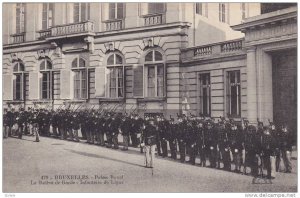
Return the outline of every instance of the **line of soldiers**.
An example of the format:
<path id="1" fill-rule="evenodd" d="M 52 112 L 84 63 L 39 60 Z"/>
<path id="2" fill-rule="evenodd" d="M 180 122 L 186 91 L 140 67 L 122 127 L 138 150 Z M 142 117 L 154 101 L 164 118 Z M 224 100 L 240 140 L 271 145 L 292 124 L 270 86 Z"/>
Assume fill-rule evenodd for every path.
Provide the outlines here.
<path id="1" fill-rule="evenodd" d="M 82 135 L 81 139 L 85 140 L 90 144 L 95 144 L 115 149 L 119 149 L 119 134 L 123 137 L 122 149 L 127 151 L 130 144 L 135 147 L 139 146 L 145 129 L 150 120 L 154 120 L 155 140 L 158 156 L 167 157 L 170 150 L 170 157 L 176 160 L 179 149 L 179 158 L 182 163 L 186 162 L 186 157 L 189 156 L 189 163 L 196 164 L 196 158 L 200 157 L 200 166 L 204 167 L 208 165 L 212 168 L 221 168 L 228 171 L 232 171 L 232 165 L 234 171 L 248 174 L 249 167 L 252 175 L 257 176 L 267 170 L 267 177 L 271 178 L 275 177 L 275 171 L 279 171 L 281 160 L 284 164 L 285 172 L 291 172 L 291 156 L 293 140 L 292 136 L 286 125 L 276 126 L 271 121 L 268 126 L 264 126 L 263 123 L 258 121 L 258 126 L 249 125 L 247 120 L 242 119 L 242 122 L 238 123 L 233 120 L 227 120 L 221 117 L 217 120 L 210 118 L 192 116 L 177 115 L 177 121 L 172 117 L 168 120 L 163 116 L 146 116 L 143 118 L 136 114 L 125 114 L 100 110 L 90 109 L 79 109 L 73 110 L 68 108 L 55 110 L 29 108 L 28 110 L 22 109 L 18 111 L 4 109 L 4 138 L 16 135 L 21 139 L 23 134 L 32 135 L 36 135 L 36 141 L 39 141 L 39 135 L 46 136 L 53 136 L 57 138 L 76 141 L 80 141 L 79 130 Z M 16 130 L 12 130 L 17 124 Z"/>

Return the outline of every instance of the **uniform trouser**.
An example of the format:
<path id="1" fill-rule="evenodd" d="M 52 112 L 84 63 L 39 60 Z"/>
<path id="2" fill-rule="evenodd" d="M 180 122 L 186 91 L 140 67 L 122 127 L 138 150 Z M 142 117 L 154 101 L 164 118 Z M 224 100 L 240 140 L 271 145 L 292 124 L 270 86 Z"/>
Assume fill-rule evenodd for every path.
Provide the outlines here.
<path id="1" fill-rule="evenodd" d="M 6 138 L 8 137 L 9 131 L 9 126 L 5 125 L 3 127 L 4 132 L 3 137 Z"/>
<path id="2" fill-rule="evenodd" d="M 173 141 L 169 141 L 169 145 L 171 153 L 171 158 L 176 160 L 177 158 L 177 154 L 176 141 L 175 140 Z"/>
<path id="3" fill-rule="evenodd" d="M 164 139 L 161 140 L 162 155 L 164 157 L 168 157 L 168 156 L 167 141 Z"/>
<path id="4" fill-rule="evenodd" d="M 216 166 L 217 154 L 217 150 L 215 146 L 213 148 L 211 145 L 210 149 L 209 156 L 210 167 L 215 168 Z"/>
<path id="5" fill-rule="evenodd" d="M 264 156 L 263 157 L 263 162 L 264 166 L 267 170 L 267 177 L 271 178 L 269 177 L 273 176 L 271 177 L 275 177 L 275 156 L 270 155 L 266 155 Z"/>
<path id="6" fill-rule="evenodd" d="M 204 145 L 199 145 L 199 149 L 200 159 L 200 165 L 204 167 L 206 166 L 206 150 Z"/>
<path id="7" fill-rule="evenodd" d="M 67 137 L 67 128 L 63 127 L 60 129 L 61 133 L 61 139 L 66 139 Z"/>
<path id="8" fill-rule="evenodd" d="M 242 157 L 242 151 L 237 149 L 234 149 L 233 152 L 233 156 L 235 167 L 235 171 L 240 171 L 241 167 Z"/>
<path id="9" fill-rule="evenodd" d="M 195 144 L 191 144 L 193 145 L 189 145 L 189 162 L 194 165 L 195 165 L 195 161 L 197 153 L 197 148 Z"/>
<path id="10" fill-rule="evenodd" d="M 130 135 L 132 146 L 137 147 L 138 146 L 138 142 L 137 135 L 136 133 L 131 133 Z"/>
<path id="11" fill-rule="evenodd" d="M 161 145 L 161 140 L 158 136 L 156 142 L 157 151 L 159 156 L 162 156 Z"/>
<path id="12" fill-rule="evenodd" d="M 53 135 L 56 137 L 58 137 L 59 133 L 58 135 L 58 128 L 55 126 L 53 126 Z"/>
<path id="13" fill-rule="evenodd" d="M 181 162 L 185 162 L 186 150 L 186 146 L 184 142 L 180 141 L 179 140 L 179 145 L 180 159 Z"/>
<path id="14" fill-rule="evenodd" d="M 37 143 L 39 140 L 39 135 L 40 137 L 39 132 L 39 128 L 37 124 L 33 124 L 33 132 L 36 138 Z"/>
<path id="15" fill-rule="evenodd" d="M 73 140 L 75 141 L 79 141 L 78 133 L 78 129 L 73 129 Z"/>
<path id="16" fill-rule="evenodd" d="M 19 125 L 18 126 L 18 138 L 22 138 L 23 132 L 23 125 L 21 124 Z"/>
<path id="17" fill-rule="evenodd" d="M 113 147 L 114 149 L 118 149 L 119 148 L 118 141 L 118 134 L 114 134 L 112 137 L 112 141 Z"/>
<path id="18" fill-rule="evenodd" d="M 255 152 L 252 150 L 250 150 L 246 149 L 245 152 L 244 167 L 244 171 L 243 169 L 244 174 L 247 174 L 247 167 L 250 167 L 251 171 L 252 174 L 252 169 L 254 161 L 255 161 Z"/>
<path id="19" fill-rule="evenodd" d="M 98 132 L 99 138 L 99 142 L 101 146 L 105 146 L 104 133 L 101 131 Z"/>
<path id="20" fill-rule="evenodd" d="M 146 167 L 153 167 L 154 165 L 155 149 L 155 145 L 149 146 L 150 145 L 146 145 L 145 147 L 144 145 L 145 155 L 145 161 Z"/>
<path id="21" fill-rule="evenodd" d="M 291 161 L 291 152 L 287 150 L 281 150 L 282 155 L 282 159 L 284 163 L 285 168 L 285 172 L 286 171 L 290 172 L 292 170 Z"/>
<path id="22" fill-rule="evenodd" d="M 123 145 L 123 150 L 128 150 L 129 140 L 129 136 L 127 135 L 123 135 L 123 141 L 124 147 Z"/>
<path id="23" fill-rule="evenodd" d="M 107 146 L 105 147 L 111 148 L 112 146 L 112 138 L 111 134 L 107 133 L 106 132 Z"/>
<path id="24" fill-rule="evenodd" d="M 87 137 L 86 128 L 81 126 L 81 130 L 82 136 L 83 139 L 87 140 Z"/>
<path id="25" fill-rule="evenodd" d="M 223 162 L 224 168 L 226 170 L 231 171 L 231 166 L 230 153 L 229 148 L 224 148 L 221 150 Z"/>

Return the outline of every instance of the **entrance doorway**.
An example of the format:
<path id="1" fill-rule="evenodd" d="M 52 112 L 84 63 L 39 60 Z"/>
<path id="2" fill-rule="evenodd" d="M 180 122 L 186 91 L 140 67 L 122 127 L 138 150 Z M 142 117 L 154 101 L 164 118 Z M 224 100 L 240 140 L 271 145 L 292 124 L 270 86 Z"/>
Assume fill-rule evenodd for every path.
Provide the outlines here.
<path id="1" fill-rule="evenodd" d="M 280 51 L 272 53 L 272 63 L 273 71 L 272 75 L 273 79 L 273 115 L 275 124 L 282 124 L 286 123 L 291 131 L 295 136 L 295 141 L 296 143 L 297 131 L 297 49 L 292 49 L 290 50 Z"/>

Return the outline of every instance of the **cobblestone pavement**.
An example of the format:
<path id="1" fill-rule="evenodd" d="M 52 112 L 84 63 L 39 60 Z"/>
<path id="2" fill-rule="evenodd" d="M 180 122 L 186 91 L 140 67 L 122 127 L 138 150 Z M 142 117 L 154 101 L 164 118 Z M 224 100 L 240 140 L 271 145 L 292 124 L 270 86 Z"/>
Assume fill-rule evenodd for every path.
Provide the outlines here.
<path id="1" fill-rule="evenodd" d="M 28 136 L 24 136 L 22 140 L 14 138 L 3 139 L 3 192 L 272 192 L 297 192 L 297 177 L 296 168 L 297 160 L 292 160 L 293 166 L 292 174 L 278 173 L 276 177 L 272 182 L 260 179 L 255 179 L 255 184 L 253 177 L 225 171 L 184 164 L 165 158 L 156 158 L 155 165 L 152 177 L 152 169 L 144 168 L 144 158 L 137 148 L 131 148 L 127 151 L 115 150 L 94 145 L 90 145 L 82 142 L 78 143 L 64 140 L 60 140 L 51 138 L 41 137 L 41 143 L 34 142 L 34 137 Z"/>

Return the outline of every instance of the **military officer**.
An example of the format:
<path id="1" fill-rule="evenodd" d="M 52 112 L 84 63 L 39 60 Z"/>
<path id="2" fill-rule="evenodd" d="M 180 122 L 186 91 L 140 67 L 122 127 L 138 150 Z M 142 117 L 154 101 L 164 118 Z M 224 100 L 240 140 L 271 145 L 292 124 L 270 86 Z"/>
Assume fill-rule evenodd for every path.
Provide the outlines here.
<path id="1" fill-rule="evenodd" d="M 155 152 L 156 141 L 157 139 L 156 137 L 157 133 L 155 124 L 153 119 L 149 119 L 149 124 L 145 124 L 145 128 L 143 131 L 141 138 L 142 142 L 141 146 L 144 146 L 145 154 L 146 169 L 147 168 L 153 168 L 154 164 Z"/>

